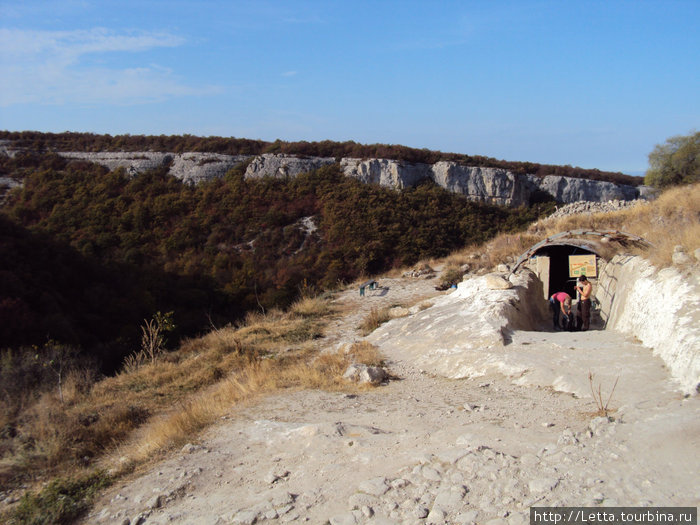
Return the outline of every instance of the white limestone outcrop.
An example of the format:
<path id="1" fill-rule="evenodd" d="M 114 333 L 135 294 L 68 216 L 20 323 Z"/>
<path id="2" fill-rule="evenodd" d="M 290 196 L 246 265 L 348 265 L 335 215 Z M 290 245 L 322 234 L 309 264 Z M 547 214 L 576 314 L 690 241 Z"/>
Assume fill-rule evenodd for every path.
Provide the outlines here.
<path id="1" fill-rule="evenodd" d="M 648 188 L 572 177 L 521 175 L 499 168 L 466 166 L 450 161 L 441 161 L 434 164 L 412 163 L 386 159 L 343 158 L 339 160 L 341 170 L 346 176 L 356 178 L 362 182 L 399 190 L 414 187 L 425 180 L 430 180 L 446 190 L 466 196 L 470 200 L 515 207 L 528 204 L 542 192 L 548 193 L 559 202 L 567 204 L 579 201 L 602 202 L 613 200 L 625 201 L 651 197 Z M 185 182 L 193 184 L 223 177 L 228 170 L 250 160 L 252 156 L 205 153 L 110 152 L 60 152 L 61 156 L 99 163 L 111 170 L 122 166 L 132 176 L 144 171 L 168 165 L 172 175 Z M 334 157 L 302 157 L 285 154 L 264 154 L 253 156 L 245 171 L 245 179 L 294 177 L 337 162 Z"/>
<path id="2" fill-rule="evenodd" d="M 415 186 L 421 181 L 431 177 L 430 165 L 424 164 L 415 164 L 386 159 L 371 159 L 343 158 L 340 163 L 343 173 L 347 176 L 355 178 L 364 183 L 374 184 L 395 189 L 402 189 Z"/>
<path id="3" fill-rule="evenodd" d="M 159 168 L 170 163 L 174 159 L 174 154 L 158 152 L 58 152 L 60 156 L 71 159 L 82 160 L 96 163 L 105 167 L 110 170 L 114 170 L 118 168 L 124 168 L 129 175 L 133 176 L 146 171 Z"/>
<path id="4" fill-rule="evenodd" d="M 245 179 L 254 178 L 270 177 L 279 178 L 292 177 L 315 170 L 323 166 L 335 163 L 335 159 L 331 157 L 300 157 L 283 154 L 263 154 L 255 157 L 248 166 L 245 173 Z"/>
<path id="5" fill-rule="evenodd" d="M 492 274 L 471 278 L 458 284 L 457 290 L 434 301 L 433 306 L 408 318 L 400 319 L 384 325 L 368 336 L 367 340 L 383 349 L 394 347 L 398 355 L 427 372 L 455 379 L 483 376 L 485 368 L 493 368 L 508 375 L 513 372 L 511 365 L 498 357 L 498 351 L 486 351 L 502 348 L 512 330 L 539 328 L 547 318 L 546 303 L 540 299 L 532 300 L 542 296 L 541 283 L 531 271 L 525 270 L 506 278 Z"/>
<path id="6" fill-rule="evenodd" d="M 210 153 L 186 153 L 179 155 L 175 155 L 169 173 L 182 181 L 191 184 L 195 184 L 223 177 L 228 171 L 250 158 L 250 156 L 242 155 L 229 155 Z"/>
<path id="7" fill-rule="evenodd" d="M 159 168 L 163 166 L 169 166 L 169 173 L 186 183 L 194 184 L 223 177 L 229 170 L 250 158 L 250 156 L 192 152 L 180 154 L 156 152 L 59 152 L 61 156 L 72 159 L 85 160 L 99 164 L 111 170 L 123 167 L 130 176 L 135 176 L 146 171 Z"/>
<path id="8" fill-rule="evenodd" d="M 603 202 L 613 200 L 633 200 L 640 197 L 639 188 L 627 185 L 617 184 L 611 182 L 549 175 L 541 178 L 528 176 L 530 180 L 539 190 L 547 192 L 559 202 L 568 203 L 579 201 L 594 201 Z"/>
<path id="9" fill-rule="evenodd" d="M 529 178 L 520 177 L 506 170 L 498 168 L 474 167 L 462 166 L 454 162 L 436 162 L 432 167 L 432 179 L 440 186 L 450 191 L 464 195 L 472 200 L 487 201 L 496 204 L 511 206 L 527 205 L 530 197 L 535 190 Z"/>

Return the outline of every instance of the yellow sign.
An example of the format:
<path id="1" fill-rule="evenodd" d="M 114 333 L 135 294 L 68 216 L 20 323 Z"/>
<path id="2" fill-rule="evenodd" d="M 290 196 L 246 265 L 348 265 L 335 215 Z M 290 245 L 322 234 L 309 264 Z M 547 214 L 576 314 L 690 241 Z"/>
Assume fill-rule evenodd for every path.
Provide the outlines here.
<path id="1" fill-rule="evenodd" d="M 577 277 L 583 275 L 587 277 L 597 277 L 596 254 L 591 254 L 587 255 L 569 255 L 569 277 Z"/>

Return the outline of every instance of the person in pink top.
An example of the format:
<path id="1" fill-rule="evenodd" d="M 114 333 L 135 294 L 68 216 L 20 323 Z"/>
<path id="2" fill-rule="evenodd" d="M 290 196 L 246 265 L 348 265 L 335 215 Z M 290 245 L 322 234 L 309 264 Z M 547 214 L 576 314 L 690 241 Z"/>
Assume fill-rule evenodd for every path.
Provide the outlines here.
<path id="1" fill-rule="evenodd" d="M 556 292 L 550 297 L 549 301 L 553 314 L 553 324 L 555 329 L 563 328 L 559 322 L 560 311 L 564 316 L 564 327 L 568 324 L 569 319 L 571 315 L 571 297 L 565 292 Z"/>

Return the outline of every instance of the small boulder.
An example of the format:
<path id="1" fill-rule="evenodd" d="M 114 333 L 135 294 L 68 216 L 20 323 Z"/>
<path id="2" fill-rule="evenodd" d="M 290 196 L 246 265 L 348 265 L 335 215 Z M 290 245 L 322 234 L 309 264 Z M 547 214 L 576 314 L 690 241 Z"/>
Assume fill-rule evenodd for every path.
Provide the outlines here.
<path id="1" fill-rule="evenodd" d="M 497 274 L 487 274 L 485 277 L 487 288 L 494 290 L 501 290 L 510 289 L 514 286 L 510 281 Z"/>
<path id="2" fill-rule="evenodd" d="M 674 247 L 674 252 L 672 255 L 672 260 L 673 264 L 678 265 L 683 265 L 690 264 L 692 261 L 691 257 L 687 254 L 682 246 L 678 245 Z"/>
<path id="3" fill-rule="evenodd" d="M 362 384 L 367 383 L 374 385 L 377 385 L 386 379 L 386 374 L 385 370 L 379 367 L 370 366 L 363 364 L 352 364 L 347 369 L 343 377 L 348 380 Z"/>
<path id="4" fill-rule="evenodd" d="M 385 477 L 378 477 L 362 482 L 358 487 L 360 491 L 366 494 L 377 497 L 381 496 L 387 492 L 390 488 Z"/>
<path id="5" fill-rule="evenodd" d="M 258 513 L 252 510 L 241 510 L 233 516 L 232 521 L 233 524 L 242 525 L 252 525 L 256 522 L 258 517 Z"/>

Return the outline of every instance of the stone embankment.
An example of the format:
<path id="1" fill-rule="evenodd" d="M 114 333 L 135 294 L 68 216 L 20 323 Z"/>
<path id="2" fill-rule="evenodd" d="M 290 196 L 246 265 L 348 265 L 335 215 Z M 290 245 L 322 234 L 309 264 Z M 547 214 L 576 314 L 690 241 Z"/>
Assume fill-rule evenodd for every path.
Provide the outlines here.
<path id="1" fill-rule="evenodd" d="M 225 176 L 226 172 L 244 162 L 248 162 L 245 173 L 246 179 L 292 177 L 338 162 L 344 174 L 366 183 L 371 183 L 398 190 L 413 187 L 425 180 L 431 180 L 449 191 L 463 195 L 472 200 L 510 206 L 526 205 L 544 193 L 551 195 L 559 202 L 568 203 L 579 201 L 606 202 L 612 200 L 625 201 L 648 197 L 648 188 L 591 180 L 557 176 L 517 175 L 505 169 L 463 166 L 454 162 L 443 161 L 432 164 L 410 163 L 386 159 L 372 159 L 317 157 L 300 157 L 283 154 L 264 154 L 253 157 L 204 153 L 106 152 L 93 153 L 75 152 L 60 152 L 65 157 L 93 161 L 112 169 L 122 167 L 131 175 L 170 164 L 170 171 L 175 177 L 192 184 Z"/>

